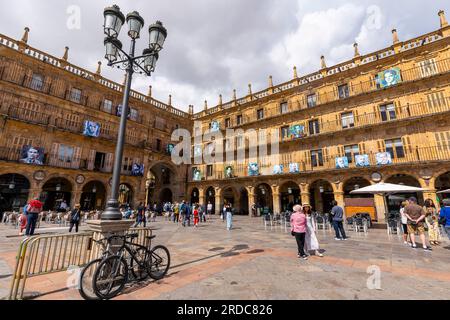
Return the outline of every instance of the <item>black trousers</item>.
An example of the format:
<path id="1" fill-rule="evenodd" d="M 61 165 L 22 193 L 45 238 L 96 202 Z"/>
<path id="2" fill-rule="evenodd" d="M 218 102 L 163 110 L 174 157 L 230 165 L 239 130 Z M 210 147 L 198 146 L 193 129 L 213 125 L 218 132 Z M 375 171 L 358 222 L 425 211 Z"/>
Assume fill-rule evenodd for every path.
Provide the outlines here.
<path id="1" fill-rule="evenodd" d="M 79 221 L 75 222 L 71 221 L 70 224 L 69 233 L 71 233 L 74 226 L 75 226 L 75 232 L 78 233 L 79 223 Z"/>
<path id="2" fill-rule="evenodd" d="M 305 241 L 305 237 L 306 233 L 295 233 L 295 236 L 298 248 L 298 253 L 302 256 L 306 255 L 304 249 Z"/>

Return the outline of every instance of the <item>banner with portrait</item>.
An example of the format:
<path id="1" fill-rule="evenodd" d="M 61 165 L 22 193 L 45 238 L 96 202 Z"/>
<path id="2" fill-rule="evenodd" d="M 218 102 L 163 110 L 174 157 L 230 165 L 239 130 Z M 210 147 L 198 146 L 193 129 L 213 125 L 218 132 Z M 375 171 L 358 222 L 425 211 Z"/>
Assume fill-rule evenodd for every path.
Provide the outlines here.
<path id="1" fill-rule="evenodd" d="M 83 135 L 90 137 L 99 137 L 100 135 L 100 124 L 96 122 L 88 120 L 87 119 L 84 123 L 84 126 Z"/>
<path id="2" fill-rule="evenodd" d="M 274 165 L 273 169 L 273 173 L 274 175 L 283 174 L 284 166 L 282 165 Z"/>
<path id="3" fill-rule="evenodd" d="M 202 145 L 194 145 L 194 157 L 201 157 L 202 155 Z"/>
<path id="4" fill-rule="evenodd" d="M 302 125 L 295 125 L 291 127 L 290 128 L 290 133 L 291 137 L 295 139 L 302 138 L 306 136 L 305 127 Z"/>
<path id="5" fill-rule="evenodd" d="M 390 153 L 388 152 L 382 152 L 376 154 L 376 161 L 377 165 L 387 165 L 392 164 L 392 158 Z"/>
<path id="6" fill-rule="evenodd" d="M 250 163 L 249 162 L 248 169 L 248 175 L 251 176 L 258 176 L 259 174 L 259 168 L 258 163 L 254 162 Z"/>
<path id="7" fill-rule="evenodd" d="M 42 148 L 32 146 L 28 145 L 24 145 L 22 148 L 21 152 L 20 163 L 29 164 L 39 165 L 43 165 L 44 163 L 44 149 Z"/>
<path id="8" fill-rule="evenodd" d="M 168 144 L 167 147 L 166 151 L 168 155 L 171 155 L 175 147 L 174 144 Z"/>
<path id="9" fill-rule="evenodd" d="M 348 159 L 347 157 L 336 157 L 335 159 L 336 169 L 340 169 L 349 168 L 349 164 Z"/>
<path id="10" fill-rule="evenodd" d="M 133 163 L 132 168 L 131 175 L 134 176 L 144 176 L 144 165 L 142 164 Z"/>
<path id="11" fill-rule="evenodd" d="M 390 68 L 392 69 L 385 70 L 382 72 L 378 73 L 378 77 L 377 81 L 380 88 L 384 88 L 392 86 L 398 84 L 402 82 L 400 69 L 398 68 Z"/>
<path id="12" fill-rule="evenodd" d="M 122 105 L 118 105 L 117 107 L 116 114 L 118 117 L 121 117 L 122 113 Z M 131 117 L 131 109 L 129 106 L 128 111 L 128 113 L 127 118 L 130 119 Z"/>
<path id="13" fill-rule="evenodd" d="M 299 164 L 297 163 L 290 163 L 289 166 L 289 173 L 299 173 Z"/>
<path id="14" fill-rule="evenodd" d="M 232 178 L 234 177 L 233 166 L 226 166 L 224 172 L 225 170 L 225 178 Z"/>
<path id="15" fill-rule="evenodd" d="M 193 168 L 193 181 L 201 181 L 202 179 L 202 173 L 199 169 L 195 168 Z"/>
<path id="16" fill-rule="evenodd" d="M 355 155 L 355 159 L 356 167 L 368 167 L 370 166 L 370 162 L 369 157 L 367 154 L 363 154 L 361 155 Z"/>
<path id="17" fill-rule="evenodd" d="M 212 121 L 211 124 L 210 132 L 216 132 L 220 131 L 220 123 L 217 121 Z"/>

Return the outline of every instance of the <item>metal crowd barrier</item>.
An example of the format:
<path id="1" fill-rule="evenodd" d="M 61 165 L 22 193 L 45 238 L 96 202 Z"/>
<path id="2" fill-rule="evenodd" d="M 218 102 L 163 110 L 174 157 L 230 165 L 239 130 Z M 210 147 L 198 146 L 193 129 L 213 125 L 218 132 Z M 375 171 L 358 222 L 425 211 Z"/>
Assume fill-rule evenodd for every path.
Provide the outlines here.
<path id="1" fill-rule="evenodd" d="M 16 258 L 16 262 L 12 278 L 8 300 L 19 300 L 23 299 L 26 281 L 29 278 L 47 274 L 66 271 L 70 267 L 74 266 L 83 267 L 93 260 L 101 256 L 101 246 L 92 240 L 99 240 L 103 238 L 102 234 L 98 232 L 86 232 L 82 233 L 41 236 L 36 236 L 24 239 L 20 244 Z M 133 242 L 146 246 L 150 245 L 150 241 L 147 237 L 152 235 L 151 229 L 147 228 L 132 228 L 125 233 L 138 233 L 139 237 Z"/>

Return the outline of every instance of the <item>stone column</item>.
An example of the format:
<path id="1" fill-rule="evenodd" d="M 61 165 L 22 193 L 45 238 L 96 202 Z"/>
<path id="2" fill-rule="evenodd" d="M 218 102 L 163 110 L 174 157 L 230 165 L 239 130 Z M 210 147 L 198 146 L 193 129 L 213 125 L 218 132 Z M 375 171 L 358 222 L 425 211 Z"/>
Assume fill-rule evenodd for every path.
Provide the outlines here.
<path id="1" fill-rule="evenodd" d="M 82 191 L 80 190 L 75 190 L 77 191 L 73 191 L 72 194 L 70 206 L 72 209 L 76 204 L 80 204 Z"/>
<path id="2" fill-rule="evenodd" d="M 280 212 L 280 198 L 279 187 L 275 185 L 272 186 L 273 204 L 273 213 L 275 213 L 279 214 Z"/>
<path id="3" fill-rule="evenodd" d="M 246 188 L 248 195 L 248 205 L 249 215 L 251 218 L 252 214 L 252 209 L 251 209 L 254 202 L 255 202 L 253 190 L 254 190 L 254 187 L 252 186 L 248 186 L 250 187 L 246 187 Z"/>
<path id="4" fill-rule="evenodd" d="M 199 203 L 200 205 L 204 205 L 205 207 L 205 211 L 206 209 L 207 202 L 206 204 L 205 200 L 205 197 L 204 190 L 199 188 L 198 190 L 199 192 Z"/>
<path id="5" fill-rule="evenodd" d="M 384 198 L 385 197 L 377 194 L 375 194 L 374 197 L 374 199 L 376 210 L 377 215 L 378 223 L 386 223 L 385 213 L 386 209 Z"/>
<path id="6" fill-rule="evenodd" d="M 222 203 L 221 202 L 221 189 L 219 188 L 215 188 L 215 214 L 220 216 L 222 208 L 221 207 Z"/>

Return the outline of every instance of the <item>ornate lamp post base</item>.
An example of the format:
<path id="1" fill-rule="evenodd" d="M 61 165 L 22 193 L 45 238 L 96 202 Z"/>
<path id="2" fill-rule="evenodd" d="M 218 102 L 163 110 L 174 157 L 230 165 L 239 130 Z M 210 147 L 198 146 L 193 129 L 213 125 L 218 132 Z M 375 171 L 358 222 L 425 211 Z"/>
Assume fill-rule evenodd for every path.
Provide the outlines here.
<path id="1" fill-rule="evenodd" d="M 122 215 L 119 209 L 119 202 L 116 200 L 109 200 L 106 207 L 105 211 L 103 212 L 101 216 L 101 220 L 111 221 L 122 220 Z"/>

